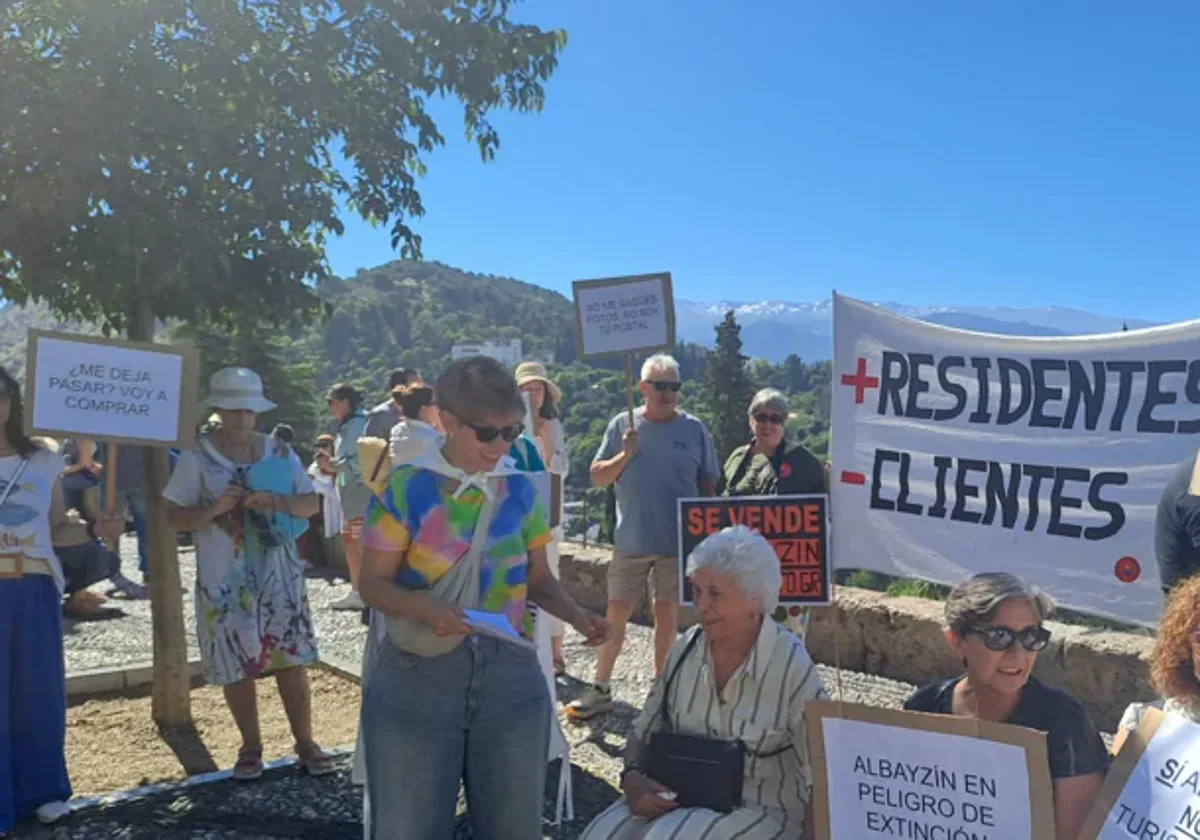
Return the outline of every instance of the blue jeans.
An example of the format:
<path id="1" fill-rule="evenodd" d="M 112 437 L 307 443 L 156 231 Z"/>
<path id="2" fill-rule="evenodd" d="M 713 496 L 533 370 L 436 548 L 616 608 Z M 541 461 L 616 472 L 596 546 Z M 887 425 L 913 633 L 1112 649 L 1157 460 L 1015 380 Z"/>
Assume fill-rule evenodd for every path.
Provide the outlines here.
<path id="1" fill-rule="evenodd" d="M 365 692 L 362 716 L 373 840 L 444 840 L 453 836 L 459 783 L 464 782 L 469 818 L 476 840 L 533 840 L 541 837 L 545 780 L 552 711 L 548 691 L 534 651 L 473 634 L 452 652 L 432 659 L 407 653 L 385 640 Z"/>
<path id="2" fill-rule="evenodd" d="M 67 801 L 72 795 L 65 758 L 66 696 L 62 634 L 61 597 L 53 578 L 33 573 L 20 578 L 0 580 L 0 834 L 11 831 L 16 821 L 32 815 L 37 807 L 52 801 Z"/>

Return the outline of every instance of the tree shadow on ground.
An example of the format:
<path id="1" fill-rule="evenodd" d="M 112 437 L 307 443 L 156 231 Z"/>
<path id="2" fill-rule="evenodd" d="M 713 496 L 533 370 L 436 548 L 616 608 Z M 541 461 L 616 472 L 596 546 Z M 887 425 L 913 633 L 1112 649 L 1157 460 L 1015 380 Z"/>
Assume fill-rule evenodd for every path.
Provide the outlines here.
<path id="1" fill-rule="evenodd" d="M 190 723 L 183 726 L 158 729 L 160 736 L 171 749 L 183 768 L 188 777 L 213 772 L 219 769 L 210 751 L 203 741 L 194 724 Z"/>

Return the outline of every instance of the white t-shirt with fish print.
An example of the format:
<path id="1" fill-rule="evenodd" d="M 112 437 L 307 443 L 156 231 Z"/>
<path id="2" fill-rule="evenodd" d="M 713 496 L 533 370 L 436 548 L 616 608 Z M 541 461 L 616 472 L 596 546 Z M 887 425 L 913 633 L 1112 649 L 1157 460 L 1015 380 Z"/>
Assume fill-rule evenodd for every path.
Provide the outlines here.
<path id="1" fill-rule="evenodd" d="M 64 586 L 63 572 L 51 544 L 49 516 L 54 485 L 65 465 L 55 453 L 39 448 L 29 459 L 14 488 L 0 508 L 0 554 L 21 554 L 26 557 L 47 560 L 50 565 L 60 592 Z M 20 455 L 0 457 L 0 497 L 4 494 L 10 481 L 19 468 L 22 460 Z"/>

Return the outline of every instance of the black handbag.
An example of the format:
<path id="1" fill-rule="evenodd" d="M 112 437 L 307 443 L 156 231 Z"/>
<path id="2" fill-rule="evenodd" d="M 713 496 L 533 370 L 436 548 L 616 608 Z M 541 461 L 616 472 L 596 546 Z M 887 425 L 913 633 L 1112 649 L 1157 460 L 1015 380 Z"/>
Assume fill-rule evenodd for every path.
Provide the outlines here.
<path id="1" fill-rule="evenodd" d="M 745 759 L 748 750 L 742 741 L 686 735 L 668 731 L 659 731 L 651 735 L 647 748 L 646 769 L 648 776 L 677 794 L 675 802 L 684 807 L 706 808 L 721 813 L 729 813 L 742 805 Z M 671 687 L 683 663 L 696 645 L 702 633 L 698 630 L 689 641 L 666 682 L 658 716 L 665 729 L 671 727 L 668 709 Z M 790 744 L 778 750 L 755 756 L 769 757 L 781 754 L 791 748 Z"/>

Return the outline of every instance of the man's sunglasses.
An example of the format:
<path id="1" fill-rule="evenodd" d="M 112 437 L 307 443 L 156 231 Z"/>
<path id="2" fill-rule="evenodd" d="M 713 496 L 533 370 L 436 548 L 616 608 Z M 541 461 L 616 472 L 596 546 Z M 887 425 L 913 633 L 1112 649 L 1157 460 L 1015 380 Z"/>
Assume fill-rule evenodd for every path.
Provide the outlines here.
<path id="1" fill-rule="evenodd" d="M 753 415 L 753 419 L 758 423 L 763 424 L 768 424 L 781 425 L 785 424 L 787 417 L 784 415 L 776 414 L 761 413 Z"/>
<path id="2" fill-rule="evenodd" d="M 669 391 L 677 394 L 682 389 L 682 383 L 675 382 L 651 381 L 647 383 L 652 386 L 658 393 L 665 393 Z"/>
<path id="3" fill-rule="evenodd" d="M 1051 631 L 1043 627 L 1029 628 L 1021 630 L 1015 630 L 1005 627 L 992 627 L 990 628 L 974 628 L 967 631 L 968 635 L 976 635 L 982 640 L 985 647 L 994 652 L 1003 652 L 1008 650 L 1018 643 L 1028 652 L 1039 652 L 1046 648 L 1051 637 Z"/>
<path id="4" fill-rule="evenodd" d="M 463 421 L 463 424 L 472 429 L 480 442 L 485 444 L 493 442 L 498 437 L 507 443 L 511 443 L 519 438 L 525 430 L 524 424 L 515 424 L 500 428 L 470 424 Z"/>

